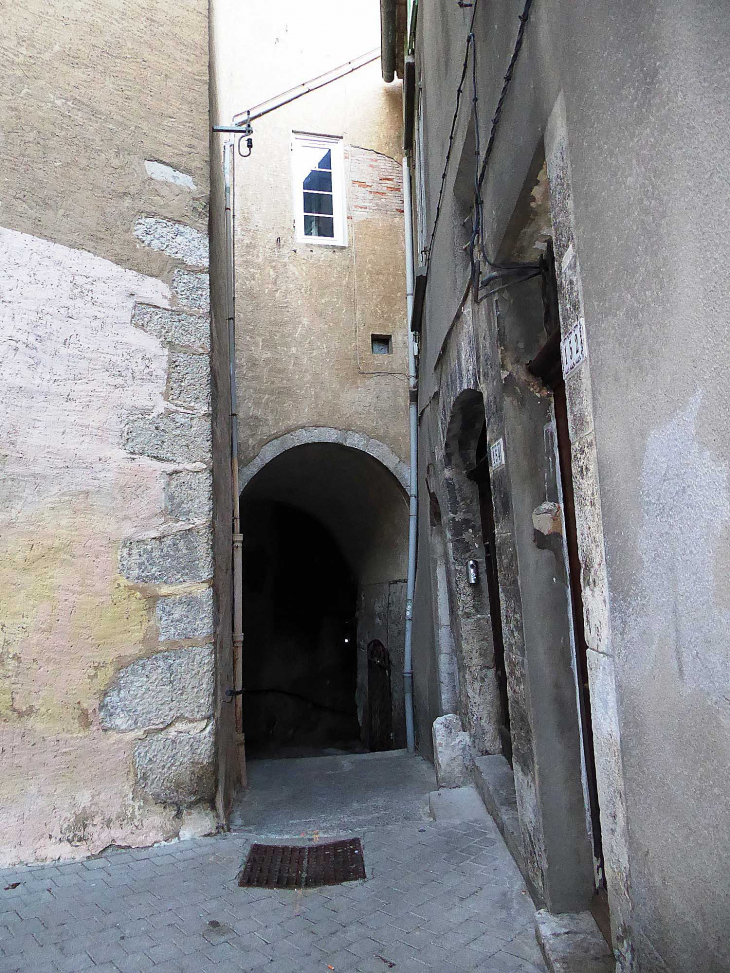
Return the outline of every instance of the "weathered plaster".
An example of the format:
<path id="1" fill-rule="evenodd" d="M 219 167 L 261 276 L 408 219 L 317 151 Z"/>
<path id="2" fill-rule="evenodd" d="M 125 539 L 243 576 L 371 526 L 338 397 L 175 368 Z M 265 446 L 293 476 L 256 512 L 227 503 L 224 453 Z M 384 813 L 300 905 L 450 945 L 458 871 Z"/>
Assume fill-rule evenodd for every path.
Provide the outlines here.
<path id="1" fill-rule="evenodd" d="M 205 813 L 178 817 L 176 807 L 160 808 L 135 778 L 133 751 L 140 730 L 102 730 L 99 711 L 107 688 L 130 680 L 141 657 L 155 670 L 178 652 L 194 658 L 201 688 L 211 683 L 212 657 L 200 643 L 212 641 L 197 619 L 186 630 L 183 613 L 160 608 L 169 586 L 126 580 L 118 571 L 128 541 L 162 536 L 157 553 L 174 557 L 195 546 L 195 530 L 210 525 L 210 421 L 205 374 L 209 369 L 207 246 L 209 162 L 207 2 L 194 0 L 177 12 L 174 48 L 170 46 L 168 7 L 135 0 L 101 4 L 78 0 L 62 5 L 30 0 L 4 16 L 5 90 L 0 156 L 2 176 L 0 316 L 6 374 L 0 396 L 2 419 L 0 533 L 1 615 L 4 637 L 0 637 L 0 730 L 8 765 L 1 784 L 4 813 L 2 860 L 92 854 L 111 842 L 142 844 L 201 827 Z M 166 481 L 172 473 L 204 475 L 180 491 Z M 179 567 L 171 573 L 189 594 L 199 590 Z M 130 703 L 139 713 L 152 703 L 139 692 Z M 179 645 L 159 644 L 170 633 Z"/>
<path id="2" fill-rule="evenodd" d="M 253 152 L 245 162 L 238 158 L 235 178 L 237 350 L 241 466 L 248 464 L 268 442 L 302 426 L 348 429 L 386 445 L 404 462 L 408 459 L 406 307 L 403 268 L 404 259 L 400 85 L 385 87 L 376 62 L 276 110 L 257 122 Z M 294 0 L 255 12 L 258 44 L 243 59 L 233 41 L 237 28 L 248 35 L 252 29 L 251 13 L 226 0 L 220 0 L 218 15 L 228 26 L 220 40 L 221 72 L 228 82 L 222 99 L 223 121 L 248 107 L 249 99 L 270 97 L 287 86 L 329 68 L 355 46 L 359 51 L 378 44 L 377 9 L 344 7 L 322 0 L 306 11 Z M 292 197 L 291 132 L 326 133 L 343 139 L 348 244 L 343 248 L 296 240 Z M 392 355 L 373 355 L 371 334 L 392 334 Z M 328 23 L 327 43 L 311 35 L 311 17 Z"/>
<path id="3" fill-rule="evenodd" d="M 145 160 L 145 169 L 149 177 L 159 181 L 168 182 L 193 191 L 196 187 L 192 178 L 189 174 L 177 170 L 166 164 L 151 160 Z"/>
<path id="4" fill-rule="evenodd" d="M 9 230 L 0 230 L 0 245 L 4 276 L 0 293 L 3 357 L 8 367 L 0 398 L 4 424 L 0 555 L 2 635 L 0 662 L 2 721 L 0 728 L 7 765 L 1 788 L 5 819 L 2 861 L 89 854 L 112 841 L 143 843 L 177 833 L 171 813 L 133 796 L 132 740 L 102 733 L 98 702 L 121 661 L 138 654 L 154 634 L 149 599 L 117 574 L 117 550 L 130 532 L 160 530 L 164 516 L 164 468 L 146 458 L 135 458 L 123 449 L 124 416 L 131 408 L 157 408 L 164 392 L 167 355 L 159 341 L 131 324 L 135 301 L 160 306 L 169 301 L 165 284 L 118 267 L 101 258 Z"/>
<path id="5" fill-rule="evenodd" d="M 586 358 L 565 380 L 572 453 L 572 465 L 585 630 L 588 653 L 590 695 L 596 712 L 593 722 L 594 747 L 607 885 L 611 910 L 612 933 L 621 971 L 631 971 L 635 962 L 631 928 L 631 893 L 627 818 L 620 736 L 619 711 L 611 642 L 608 589 L 595 438 L 593 432 L 593 417 L 590 364 L 590 343 Z M 564 336 L 585 313 L 578 247 L 575 235 L 575 220 L 564 102 L 561 95 L 553 109 L 546 138 L 546 147 L 560 310 L 561 332 Z"/>

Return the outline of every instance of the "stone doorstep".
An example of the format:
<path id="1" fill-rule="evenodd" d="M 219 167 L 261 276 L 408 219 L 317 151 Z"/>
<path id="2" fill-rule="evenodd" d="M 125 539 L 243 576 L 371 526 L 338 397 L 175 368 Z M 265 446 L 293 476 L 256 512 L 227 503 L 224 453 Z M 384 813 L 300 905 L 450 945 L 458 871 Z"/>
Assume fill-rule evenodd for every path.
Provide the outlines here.
<path id="1" fill-rule="evenodd" d="M 572 913 L 554 915 L 544 910 L 536 912 L 536 936 L 549 971 L 553 973 L 615 973 L 616 962 L 612 953 L 590 912 Z"/>
<path id="2" fill-rule="evenodd" d="M 536 937 L 543 953 L 548 970 L 552 973 L 615 973 L 616 963 L 613 955 L 590 912 L 554 915 L 541 908 L 536 914 Z M 522 852 L 522 845 L 513 774 L 507 760 L 501 755 L 473 757 L 471 763 L 472 775 L 478 792 L 487 810 L 494 820 L 531 893 L 534 902 L 540 903 L 540 898 L 526 873 Z"/>
<path id="3" fill-rule="evenodd" d="M 470 785 L 456 788 L 447 788 L 431 792 L 429 796 L 429 809 L 432 817 L 435 821 L 443 823 L 453 822 L 458 823 L 470 821 L 489 821 L 489 815 L 475 787 Z"/>

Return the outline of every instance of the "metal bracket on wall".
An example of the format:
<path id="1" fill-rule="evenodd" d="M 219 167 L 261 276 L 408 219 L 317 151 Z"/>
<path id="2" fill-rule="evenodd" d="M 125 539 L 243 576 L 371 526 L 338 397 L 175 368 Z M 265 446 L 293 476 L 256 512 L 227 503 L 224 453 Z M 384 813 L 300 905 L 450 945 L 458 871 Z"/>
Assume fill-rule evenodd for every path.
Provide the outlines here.
<path id="1" fill-rule="evenodd" d="M 247 118 L 246 122 L 236 126 L 213 126 L 213 131 L 221 133 L 234 134 L 239 136 L 237 144 L 238 152 L 242 158 L 246 158 L 251 155 L 253 144 L 252 136 L 253 132 L 251 122 Z M 247 152 L 244 153 L 241 147 L 245 137 Z"/>

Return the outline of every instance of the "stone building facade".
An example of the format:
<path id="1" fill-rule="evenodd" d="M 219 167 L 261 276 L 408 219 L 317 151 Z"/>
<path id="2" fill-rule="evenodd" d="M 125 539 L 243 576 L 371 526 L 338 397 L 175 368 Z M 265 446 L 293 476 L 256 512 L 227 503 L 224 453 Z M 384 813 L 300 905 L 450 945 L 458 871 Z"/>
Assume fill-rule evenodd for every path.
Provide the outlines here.
<path id="1" fill-rule="evenodd" d="M 239 746 L 230 694 L 235 682 L 232 647 L 232 527 L 231 422 L 221 137 L 210 126 L 283 89 L 370 52 L 363 68 L 261 120 L 250 159 L 238 158 L 235 190 L 240 477 L 248 519 L 249 580 L 256 574 L 254 547 L 273 543 L 252 508 L 261 503 L 270 514 L 295 506 L 299 538 L 320 525 L 315 558 L 296 562 L 317 602 L 328 601 L 313 565 L 343 578 L 344 601 L 322 612 L 314 645 L 330 675 L 321 677 L 324 697 L 309 702 L 338 729 L 344 721 L 360 735 L 368 700 L 368 653 L 376 643 L 391 650 L 392 714 L 384 724 L 388 747 L 400 741 L 403 707 L 402 671 L 408 456 L 400 85 L 384 85 L 379 72 L 377 6 L 349 16 L 334 2 L 241 11 L 241 4 L 193 0 L 173 12 L 166 1 L 29 4 L 5 13 L 6 84 L 1 113 L 0 303 L 5 371 L 0 479 L 0 738 L 3 820 L 0 863 L 82 857 L 112 845 L 136 845 L 212 831 L 224 823 L 240 776 Z M 292 132 L 328 137 L 340 155 L 344 237 L 336 245 L 301 246 L 292 228 Z M 325 686 L 342 670 L 351 680 L 343 706 Z M 276 687 L 298 721 L 296 686 Z M 303 594 L 297 611 L 313 625 Z M 286 560 L 267 548 L 269 564 Z"/>
<path id="2" fill-rule="evenodd" d="M 461 4 L 418 0 L 404 29 L 403 4 L 384 4 L 383 38 L 396 45 L 382 63 L 403 65 L 407 147 L 411 148 L 416 263 L 421 265 L 413 326 L 419 330 L 419 553 L 415 611 L 414 672 L 420 750 L 431 752 L 430 725 L 444 714 L 456 714 L 464 731 L 468 766 L 504 832 L 536 899 L 554 914 L 594 913 L 622 971 L 720 971 L 728 968 L 727 885 L 728 776 L 727 635 L 728 415 L 722 389 L 730 292 L 718 261 L 728 212 L 723 182 L 727 155 L 727 23 L 716 3 L 586 4 L 527 2 Z"/>
<path id="3" fill-rule="evenodd" d="M 193 0 L 175 12 L 173 45 L 169 4 L 72 0 L 67 3 L 29 3 L 3 10 L 5 79 L 0 146 L 2 177 L 0 299 L 4 372 L 2 399 L 0 703 L 2 837 L 0 862 L 78 857 L 98 852 L 109 844 L 137 845 L 216 828 L 216 608 L 212 584 L 211 425 L 208 217 L 209 175 L 208 3 Z"/>
<path id="4" fill-rule="evenodd" d="M 246 111 L 262 104 L 276 106 L 262 116 L 253 112 L 253 148 L 248 156 L 245 139 L 234 155 L 236 371 L 238 393 L 239 465 L 244 543 L 244 724 L 248 750 L 333 738 L 347 729 L 335 718 L 355 704 L 361 742 L 368 742 L 368 647 L 377 641 L 388 651 L 392 699 L 392 744 L 403 746 L 403 637 L 407 546 L 409 446 L 406 307 L 403 274 L 403 210 L 400 83 L 383 84 L 379 63 L 378 4 L 347 5 L 331 0 L 303 4 L 293 1 L 253 10 L 222 1 L 217 8 L 217 122 L 226 125 L 245 122 Z M 318 570 L 314 551 L 329 549 L 330 540 L 341 553 L 351 592 L 325 617 L 314 616 L 338 584 L 336 577 L 311 582 L 310 597 L 302 594 L 309 574 Z M 302 206 L 303 179 L 312 185 L 303 205 L 324 205 L 332 237 L 304 234 Z M 346 650 L 358 648 L 357 674 L 341 672 L 350 661 L 335 658 L 332 640 L 339 625 Z M 301 151 L 329 160 L 323 175 L 301 172 Z M 316 651 L 296 628 L 300 623 L 319 633 Z M 258 43 L 239 56 L 243 36 L 256 36 Z M 322 76 L 340 66 L 344 71 L 320 87 Z M 317 89 L 303 93 L 312 80 Z"/>

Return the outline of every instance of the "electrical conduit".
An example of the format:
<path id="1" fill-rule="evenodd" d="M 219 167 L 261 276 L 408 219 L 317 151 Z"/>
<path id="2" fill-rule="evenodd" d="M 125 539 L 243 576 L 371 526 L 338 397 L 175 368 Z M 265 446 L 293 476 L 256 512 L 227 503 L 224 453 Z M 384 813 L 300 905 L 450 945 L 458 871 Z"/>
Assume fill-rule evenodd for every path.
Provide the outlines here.
<path id="1" fill-rule="evenodd" d="M 412 754 L 415 750 L 413 689 L 412 648 L 413 608 L 415 585 L 417 542 L 418 479 L 418 395 L 415 345 L 411 326 L 414 298 L 414 278 L 412 212 L 410 169 L 408 158 L 403 158 L 403 190 L 404 204 L 408 347 L 410 447 L 409 522 L 405 636 L 404 665 L 404 687 L 407 748 Z"/>
<path id="2" fill-rule="evenodd" d="M 245 749 L 242 721 L 242 660 L 243 638 L 242 583 L 242 543 L 238 471 L 238 423 L 235 360 L 235 306 L 233 185 L 234 141 L 229 139 L 224 146 L 224 179 L 226 246 L 226 312 L 227 316 L 230 396 L 231 447 L 233 599 L 233 680 L 234 684 L 235 730 L 240 765 L 241 783 L 245 787 L 247 780 Z"/>

